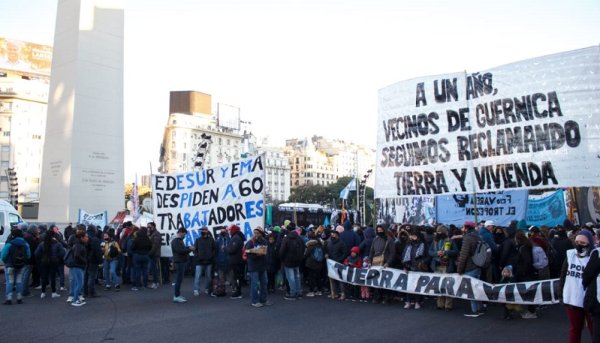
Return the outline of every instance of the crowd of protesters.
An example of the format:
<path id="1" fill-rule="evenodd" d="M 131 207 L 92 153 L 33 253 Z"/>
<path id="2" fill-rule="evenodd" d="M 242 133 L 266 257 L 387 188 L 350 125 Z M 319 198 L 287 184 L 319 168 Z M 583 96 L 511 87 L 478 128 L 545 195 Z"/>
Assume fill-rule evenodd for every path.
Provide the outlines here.
<path id="1" fill-rule="evenodd" d="M 402 225 L 363 227 L 346 222 L 334 227 L 315 226 L 301 227 L 287 220 L 282 225 L 264 229 L 257 226 L 248 240 L 237 224 L 214 233 L 203 227 L 191 246 L 184 244 L 189 241 L 188 231 L 182 227 L 170 243 L 172 257 L 161 257 L 162 236 L 153 222 L 138 228 L 128 221 L 118 228 L 69 225 L 62 233 L 56 225 L 27 225 L 13 228 L 2 253 L 6 278 L 6 305 L 12 305 L 15 291 L 17 304 L 21 304 L 24 297 L 32 296 L 32 289 L 41 290 L 40 298 L 58 298 L 68 289 L 67 301 L 73 306 L 86 305 L 86 299 L 98 296 L 97 285 L 107 291 L 120 291 L 123 285 L 130 285 L 130 290 L 155 289 L 161 285 L 171 285 L 171 273 L 175 273 L 173 303 L 184 303 L 188 301 L 182 294 L 181 284 L 186 274 L 194 275 L 192 296 L 228 297 L 241 300 L 243 286 L 249 286 L 252 307 L 270 306 L 269 294 L 282 293 L 283 299 L 293 301 L 308 297 L 325 296 L 342 301 L 359 301 L 380 304 L 400 303 L 403 308 L 419 310 L 427 300 L 421 295 L 347 284 L 328 278 L 326 259 L 358 268 L 374 266 L 399 269 L 409 272 L 456 273 L 496 284 L 560 278 L 560 295 L 568 316 L 570 342 L 579 342 L 586 320 L 591 333 L 600 334 L 600 314 L 596 278 L 600 274 L 599 237 L 592 222 L 580 227 L 571 225 L 568 221 L 553 228 L 529 226 L 523 221 L 515 221 L 506 227 L 497 226 L 491 221 L 477 223 L 466 221 L 462 227 L 440 225 L 433 227 Z M 525 319 L 536 319 L 539 307 L 505 304 L 504 319 L 512 319 L 515 315 Z M 491 261 L 486 268 L 477 267 L 472 258 L 480 241 L 485 242 L 492 252 Z M 430 302 L 439 310 L 452 311 L 455 300 L 450 297 L 440 296 Z M 467 317 L 479 317 L 486 312 L 488 304 L 471 300 Z M 68 269 L 68 288 L 65 282 L 65 269 Z"/>

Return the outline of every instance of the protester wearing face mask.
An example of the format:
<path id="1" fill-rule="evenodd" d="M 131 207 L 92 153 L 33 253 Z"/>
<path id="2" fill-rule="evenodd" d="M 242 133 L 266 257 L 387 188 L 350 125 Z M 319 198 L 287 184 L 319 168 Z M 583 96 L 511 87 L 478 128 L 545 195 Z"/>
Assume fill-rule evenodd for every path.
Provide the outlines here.
<path id="1" fill-rule="evenodd" d="M 584 321 L 586 321 L 591 335 L 593 325 L 590 313 L 584 310 L 584 299 L 585 293 L 583 281 L 584 270 L 589 262 L 592 249 L 593 236 L 589 231 L 583 230 L 575 237 L 575 249 L 571 249 L 567 251 L 566 258 L 562 268 L 559 286 L 559 293 L 566 308 L 567 316 L 569 320 L 569 343 L 581 342 L 581 335 L 584 325 Z"/>
<path id="2" fill-rule="evenodd" d="M 402 260 L 405 271 L 422 272 L 428 272 L 427 262 L 428 260 L 428 253 L 423 235 L 421 231 L 418 227 L 412 227 L 409 232 L 409 241 L 404 250 Z M 423 301 L 423 295 L 408 294 L 408 301 L 405 302 L 404 309 L 409 309 L 412 305 L 416 310 L 420 309 Z"/>
<path id="3" fill-rule="evenodd" d="M 429 249 L 429 255 L 431 259 L 431 269 L 436 273 L 444 274 L 445 273 L 454 273 L 456 269 L 455 266 L 455 259 L 458 255 L 459 251 L 455 241 L 451 240 L 448 235 L 448 229 L 443 225 L 439 225 L 434 236 L 434 240 Z M 439 310 L 444 310 L 448 311 L 452 310 L 453 304 L 453 298 L 441 296 L 437 298 L 437 304 L 436 308 Z"/>
<path id="4" fill-rule="evenodd" d="M 381 225 L 376 226 L 376 235 L 371 246 L 369 257 L 370 266 L 379 266 L 388 267 L 394 263 L 396 253 L 395 250 L 395 243 L 393 239 L 387 236 L 387 230 Z M 377 288 L 375 291 L 373 303 L 377 303 L 380 301 L 385 305 L 392 294 L 386 290 Z"/>
<path id="5" fill-rule="evenodd" d="M 202 291 L 206 294 L 210 294 L 212 290 L 212 267 L 217 251 L 216 244 L 213 238 L 209 233 L 208 227 L 203 227 L 201 230 L 201 234 L 196 240 L 194 246 L 195 264 L 194 293 L 193 291 L 194 296 L 199 296 Z M 204 288 L 201 284 L 201 278 L 204 273 L 205 279 Z"/>

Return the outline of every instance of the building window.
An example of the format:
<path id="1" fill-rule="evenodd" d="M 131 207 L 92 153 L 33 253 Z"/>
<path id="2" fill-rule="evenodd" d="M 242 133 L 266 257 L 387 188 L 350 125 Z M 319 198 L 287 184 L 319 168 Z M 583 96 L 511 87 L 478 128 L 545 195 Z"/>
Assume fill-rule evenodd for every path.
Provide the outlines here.
<path id="1" fill-rule="evenodd" d="M 4 137 L 9 137 L 10 135 L 10 131 L 4 131 L 3 134 Z"/>

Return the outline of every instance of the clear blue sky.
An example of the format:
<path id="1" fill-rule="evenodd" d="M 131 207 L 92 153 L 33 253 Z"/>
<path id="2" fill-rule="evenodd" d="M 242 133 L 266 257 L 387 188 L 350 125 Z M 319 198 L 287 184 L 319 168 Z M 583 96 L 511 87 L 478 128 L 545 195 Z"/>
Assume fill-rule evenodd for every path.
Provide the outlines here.
<path id="1" fill-rule="evenodd" d="M 398 81 L 421 76 L 468 70 L 473 72 L 528 58 L 600 44 L 600 0 L 568 1 L 392 1 L 370 0 L 279 1 L 127 0 L 126 4 L 125 69 L 126 181 L 131 183 L 135 174 L 147 174 L 149 160 L 156 169 L 160 142 L 168 114 L 169 90 L 195 90 L 211 94 L 214 100 L 240 107 L 243 119 L 252 121 L 253 131 L 260 135 L 269 135 L 277 143 L 282 144 L 285 138 L 302 137 L 318 134 L 376 147 L 377 90 Z M 0 36 L 52 45 L 57 0 L 0 0 Z"/>

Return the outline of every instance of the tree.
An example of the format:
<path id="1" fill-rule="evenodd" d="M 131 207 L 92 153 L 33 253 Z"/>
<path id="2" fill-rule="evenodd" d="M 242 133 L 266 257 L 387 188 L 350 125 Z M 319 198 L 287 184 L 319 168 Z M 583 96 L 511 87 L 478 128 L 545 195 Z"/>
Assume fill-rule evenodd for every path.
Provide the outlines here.
<path id="1" fill-rule="evenodd" d="M 303 203 L 318 204 L 323 204 L 327 202 L 327 190 L 324 186 L 320 185 L 304 185 L 292 189 L 291 194 L 289 198 L 289 202 Z"/>

